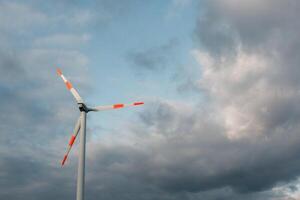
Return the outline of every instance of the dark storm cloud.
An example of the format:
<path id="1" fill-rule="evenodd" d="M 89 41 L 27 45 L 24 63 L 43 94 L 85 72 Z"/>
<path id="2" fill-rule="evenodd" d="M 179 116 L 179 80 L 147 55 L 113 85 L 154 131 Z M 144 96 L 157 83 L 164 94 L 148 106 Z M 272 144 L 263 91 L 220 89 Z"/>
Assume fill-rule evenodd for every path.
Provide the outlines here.
<path id="1" fill-rule="evenodd" d="M 208 95 L 213 109 L 202 112 L 195 109 L 197 113 L 179 110 L 169 105 L 164 105 L 141 115 L 141 120 L 145 122 L 144 132 L 151 134 L 157 134 L 166 140 L 155 143 L 155 152 L 147 157 L 147 168 L 139 168 L 141 178 L 169 191 L 188 191 L 193 193 L 227 187 L 232 188 L 235 194 L 243 199 L 253 195 L 257 198 L 266 197 L 258 192 L 269 190 L 281 182 L 289 182 L 296 179 L 299 175 L 299 132 L 300 112 L 298 104 L 299 99 L 298 77 L 300 70 L 296 67 L 299 63 L 295 54 L 299 53 L 297 34 L 299 37 L 298 9 L 300 5 L 298 1 L 237 1 L 233 0 L 223 1 L 205 1 L 205 8 L 198 20 L 196 35 L 200 44 L 196 56 L 203 68 L 203 74 L 199 85 Z"/>
<path id="2" fill-rule="evenodd" d="M 0 166 L 4 173 L 1 174 L 0 187 L 1 185 L 1 193 L 0 191 L 1 198 L 10 199 L 31 199 L 35 200 L 42 199 L 53 199 L 51 198 L 71 199 L 75 197 L 71 191 L 75 188 L 75 184 L 74 176 L 72 179 L 72 174 L 68 171 L 64 170 L 64 176 L 61 176 L 62 169 L 59 167 L 54 168 L 54 167 L 49 165 L 49 163 L 43 162 L 39 159 L 34 159 L 29 155 L 25 155 L 23 152 L 22 156 L 7 155 L 6 157 L 1 157 L 0 162 Z M 72 180 L 73 183 L 66 181 L 67 179 Z"/>
<path id="3" fill-rule="evenodd" d="M 159 46 L 150 48 L 145 50 L 133 52 L 127 55 L 127 57 L 130 63 L 132 63 L 134 68 L 140 71 L 145 71 L 143 70 L 150 71 L 154 71 L 154 72 L 163 70 L 166 66 L 169 61 L 170 63 L 170 55 L 171 57 L 173 51 L 178 45 L 178 40 L 174 39 L 172 40 L 171 40 L 166 44 Z"/>
<path id="4" fill-rule="evenodd" d="M 93 173 L 99 172 L 117 175 L 117 179 L 121 176 L 132 184 L 139 183 L 152 186 L 155 191 L 160 191 L 164 194 L 172 194 L 174 198 L 188 199 L 189 194 L 198 198 L 215 199 L 228 197 L 228 199 L 274 199 L 279 195 L 266 192 L 269 188 L 276 186 L 278 182 L 285 183 L 294 181 L 299 173 L 300 162 L 297 158 L 300 151 L 299 146 L 299 125 L 281 130 L 276 130 L 269 138 L 245 138 L 237 140 L 231 140 L 224 134 L 225 130 L 214 118 L 212 110 L 206 109 L 197 109 L 186 114 L 175 104 L 155 102 L 149 111 L 141 113 L 141 119 L 145 124 L 133 130 L 139 138 L 137 146 L 121 145 L 110 147 L 95 147 L 98 153 L 94 155 L 97 159 Z M 102 185 L 100 180 L 95 178 L 92 185 Z M 224 191 L 218 194 L 217 190 Z M 125 192 L 117 191 L 121 194 Z M 131 187 L 127 185 L 126 189 Z M 229 190 L 221 190 L 227 188 Z"/>
<path id="5" fill-rule="evenodd" d="M 232 141 L 225 136 L 221 134 L 222 128 L 210 120 L 211 116 L 204 111 L 198 110 L 187 115 L 181 114 L 175 108 L 171 109 L 169 105 L 161 105 L 157 108 L 147 113 L 142 114 L 142 119 L 147 122 L 150 130 L 159 130 L 160 134 L 169 135 L 168 139 L 157 146 L 155 150 L 159 155 L 163 157 L 161 167 L 166 168 L 162 172 L 153 177 L 149 176 L 153 172 L 146 170 L 140 175 L 155 180 L 160 185 L 171 191 L 198 191 L 229 186 L 240 192 L 245 192 L 260 191 L 272 186 L 278 181 L 287 181 L 297 177 L 300 161 L 296 158 L 299 151 L 298 143 L 299 137 L 297 130 L 298 126 L 296 124 L 296 129 L 290 132 L 284 132 L 277 133 L 274 137 L 264 140 L 256 140 L 242 139 L 238 141 Z M 157 155 L 152 155 L 147 158 L 147 162 L 151 164 Z M 162 124 L 166 126 L 168 130 L 161 128 Z M 202 119 L 205 115 L 207 119 Z M 174 162 L 171 158 L 176 158 Z"/>

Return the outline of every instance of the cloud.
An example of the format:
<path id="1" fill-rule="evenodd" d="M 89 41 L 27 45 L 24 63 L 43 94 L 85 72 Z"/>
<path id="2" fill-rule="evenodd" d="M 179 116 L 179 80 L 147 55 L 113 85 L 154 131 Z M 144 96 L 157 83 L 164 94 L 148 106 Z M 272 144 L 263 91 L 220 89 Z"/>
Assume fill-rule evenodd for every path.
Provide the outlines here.
<path id="1" fill-rule="evenodd" d="M 300 4 L 296 0 L 284 1 L 213 1 L 205 1 L 205 10 L 200 14 L 195 33 L 199 47 L 191 52 L 199 63 L 202 73 L 197 82 L 191 82 L 207 95 L 207 102 L 200 101 L 194 106 L 179 102 L 164 101 L 154 102 L 140 116 L 141 123 L 130 126 L 130 130 L 125 134 L 123 129 L 123 137 L 118 136 L 107 139 L 116 142 L 112 145 L 98 144 L 91 145 L 95 154 L 98 170 L 109 174 L 117 174 L 132 184 L 138 182 L 142 187 L 134 191 L 141 191 L 143 187 L 149 186 L 148 191 L 156 191 L 162 198 L 199 199 L 294 199 L 290 194 L 294 191 L 277 190 L 281 187 L 285 188 L 293 185 L 299 176 L 299 119 L 300 121 L 298 78 L 299 73 L 297 53 L 298 49 L 298 15 L 297 9 Z M 121 195 L 113 197 L 124 197 L 124 191 L 118 191 Z M 96 179 L 94 185 L 102 186 Z M 126 136 L 131 140 L 122 139 Z M 100 163 L 106 163 L 104 168 Z M 127 184 L 127 189 L 133 185 Z"/>
<path id="2" fill-rule="evenodd" d="M 37 25 L 41 25 L 47 21 L 48 17 L 44 13 L 29 6 L 24 4 L 14 3 L 16 2 L 1 1 L 0 4 L 0 15 L 1 21 L 0 19 L 1 29 L 2 31 L 11 33 L 16 34 L 13 32 L 23 32 L 27 29 L 33 26 Z M 11 21 L 13 18 L 13 22 Z"/>
<path id="3" fill-rule="evenodd" d="M 32 47 L 33 39 L 37 37 L 35 30 L 42 29 L 46 26 L 52 26 L 51 21 L 54 17 L 44 12 L 33 4 L 23 4 L 15 2 L 0 2 L 0 9 L 5 16 L 0 18 L 1 29 L 0 40 L 5 41 L 0 49 L 0 93 L 1 97 L 0 114 L 1 125 L 0 144 L 0 198 L 11 199 L 23 199 L 72 198 L 72 191 L 75 182 L 68 170 L 62 178 L 59 162 L 63 152 L 68 135 L 63 133 L 69 132 L 67 126 L 72 126 L 78 111 L 68 105 L 72 98 L 66 91 L 63 84 L 56 74 L 55 68 L 62 65 L 65 70 L 69 69 L 74 83 L 80 82 L 80 87 L 88 88 L 88 82 L 85 78 L 87 71 L 88 59 L 82 52 L 73 48 L 59 49 L 51 47 L 45 41 L 41 47 Z M 54 189 L 59 192 L 61 187 L 65 188 L 62 192 L 53 193 Z M 75 79 L 80 74 L 81 79 Z M 66 35 L 62 30 L 61 35 Z M 71 44 L 65 43 L 66 47 Z M 67 35 L 64 39 L 68 41 Z"/>
<path id="4" fill-rule="evenodd" d="M 297 30 L 291 26 L 287 27 L 282 21 L 289 19 L 289 24 L 295 22 L 295 18 L 294 7 L 289 5 L 300 6 L 294 1 L 283 2 L 277 1 L 271 3 L 267 1 L 263 3 L 257 1 L 247 2 L 248 8 L 252 8 L 246 12 L 235 11 L 236 5 L 236 1 L 228 1 L 224 2 L 214 1 L 211 4 L 211 10 L 207 10 L 208 15 L 199 20 L 198 33 L 199 39 L 203 41 L 201 50 L 196 51 L 195 55 L 203 69 L 203 77 L 199 86 L 206 90 L 224 115 L 225 124 L 230 134 L 265 134 L 274 128 L 298 119 L 298 109 L 296 103 L 299 98 L 299 91 L 295 86 L 297 81 L 294 77 L 299 71 L 295 69 L 295 58 L 291 58 L 285 53 L 285 49 L 276 45 L 285 43 L 288 35 L 296 34 Z M 207 28 L 200 31 L 204 21 L 213 25 L 223 23 L 225 27 L 230 27 L 230 32 L 235 32 L 229 36 L 234 38 L 235 43 L 219 43 L 214 47 L 214 42 L 219 39 L 213 38 L 203 38 L 203 35 L 216 32 L 214 28 Z M 250 30 L 256 33 L 250 34 L 244 27 L 247 23 L 254 26 Z M 272 28 L 261 28 L 263 24 L 257 27 L 255 26 L 259 23 L 264 23 Z M 293 44 L 288 48 L 292 51 L 299 50 Z M 290 38 L 289 44 L 298 43 L 294 38 Z M 282 12 L 279 18 L 279 11 L 281 7 L 285 8 Z M 227 37 L 228 32 L 225 31 L 221 36 Z M 208 18 L 212 12 L 215 18 Z M 222 39 L 222 41 L 230 41 L 227 39 Z M 224 47 L 224 52 L 219 49 Z M 296 23 L 293 27 L 298 27 Z M 245 8 L 241 5 L 241 9 Z"/>
<path id="5" fill-rule="evenodd" d="M 153 102 L 153 106 L 147 111 L 139 114 L 143 124 L 139 126 L 133 126 L 131 131 L 125 134 L 117 135 L 109 137 L 109 141 L 114 141 L 111 146 L 107 142 L 91 144 L 93 161 L 89 161 L 96 168 L 90 171 L 96 174 L 98 170 L 107 175 L 107 181 L 113 176 L 130 178 L 126 188 L 137 182 L 145 186 L 149 185 L 156 191 L 160 191 L 164 194 L 169 194 L 176 198 L 187 198 L 186 194 L 200 198 L 214 199 L 223 196 L 228 196 L 228 199 L 275 199 L 284 194 L 275 194 L 267 189 L 274 187 L 279 183 L 285 183 L 296 179 L 300 163 L 296 158 L 299 153 L 298 133 L 298 125 L 292 128 L 278 130 L 267 138 L 251 138 L 247 137 L 233 140 L 225 135 L 226 128 L 220 124 L 218 115 L 212 109 L 202 107 L 197 109 L 192 106 L 182 105 L 175 102 Z M 92 185 L 99 188 L 102 182 L 96 177 Z M 130 138 L 128 142 L 121 138 Z M 125 191 L 119 191 L 121 195 Z"/>
<path id="6" fill-rule="evenodd" d="M 127 55 L 127 59 L 132 63 L 134 68 L 141 72 L 146 71 L 154 71 L 154 72 L 162 70 L 166 67 L 168 62 L 170 62 L 170 58 L 169 58 L 172 53 L 174 48 L 178 47 L 178 40 L 174 39 L 172 39 L 167 43 L 160 46 L 150 48 L 145 50 L 133 52 Z"/>
<path id="7" fill-rule="evenodd" d="M 299 152 L 298 135 L 300 115 L 298 103 L 299 99 L 298 78 L 299 70 L 295 67 L 299 57 L 293 56 L 298 50 L 298 40 L 294 36 L 298 34 L 297 9 L 300 4 L 296 1 L 248 1 L 244 2 L 232 1 L 206 1 L 205 9 L 199 18 L 195 34 L 199 42 L 199 48 L 192 52 L 198 61 L 202 71 L 202 76 L 192 85 L 198 85 L 207 96 L 210 103 L 197 105 L 201 107 L 209 107 L 203 111 L 194 107 L 194 112 L 177 110 L 181 105 L 162 104 L 156 109 L 152 108 L 140 117 L 146 126 L 137 131 L 147 133 L 155 138 L 148 139 L 155 150 L 153 154 L 146 156 L 146 167 L 133 171 L 140 171 L 140 178 L 168 191 L 175 192 L 181 191 L 195 193 L 230 187 L 234 193 L 242 198 L 265 194 L 257 194 L 263 191 L 271 191 L 278 183 L 294 181 L 299 175 L 299 161 L 296 156 Z"/>

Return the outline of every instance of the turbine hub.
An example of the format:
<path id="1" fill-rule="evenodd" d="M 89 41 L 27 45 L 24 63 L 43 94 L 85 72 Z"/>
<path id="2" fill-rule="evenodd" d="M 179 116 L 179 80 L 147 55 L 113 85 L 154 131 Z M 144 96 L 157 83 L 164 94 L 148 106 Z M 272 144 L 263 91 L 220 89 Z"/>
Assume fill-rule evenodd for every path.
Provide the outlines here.
<path id="1" fill-rule="evenodd" d="M 86 112 L 87 113 L 91 110 L 83 103 L 78 103 L 79 109 L 81 112 Z"/>

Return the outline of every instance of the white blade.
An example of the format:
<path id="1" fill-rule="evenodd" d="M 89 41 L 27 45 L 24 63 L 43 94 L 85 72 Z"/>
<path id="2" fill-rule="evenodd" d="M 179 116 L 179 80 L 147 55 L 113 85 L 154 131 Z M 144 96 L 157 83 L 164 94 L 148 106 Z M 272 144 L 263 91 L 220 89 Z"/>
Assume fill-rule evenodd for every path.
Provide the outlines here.
<path id="1" fill-rule="evenodd" d="M 59 69 L 57 69 L 57 72 L 58 74 L 63 80 L 66 85 L 67 89 L 70 90 L 70 91 L 74 97 L 76 99 L 77 103 L 83 103 L 83 100 L 82 99 L 76 90 L 72 85 L 71 82 L 68 81 L 62 73 L 63 72 Z"/>
<path id="2" fill-rule="evenodd" d="M 71 149 L 78 134 L 80 129 L 81 122 L 81 118 L 80 116 L 76 124 L 74 129 L 73 134 L 70 139 L 68 147 L 66 154 L 65 154 L 63 159 L 61 163 L 62 167 L 64 165 L 67 159 L 69 153 Z"/>
<path id="3" fill-rule="evenodd" d="M 145 103 L 141 102 L 133 102 L 135 103 L 127 104 L 118 104 L 103 106 L 97 106 L 93 108 L 91 108 L 91 111 L 100 111 L 114 109 L 119 109 L 121 108 L 135 106 L 142 105 Z"/>

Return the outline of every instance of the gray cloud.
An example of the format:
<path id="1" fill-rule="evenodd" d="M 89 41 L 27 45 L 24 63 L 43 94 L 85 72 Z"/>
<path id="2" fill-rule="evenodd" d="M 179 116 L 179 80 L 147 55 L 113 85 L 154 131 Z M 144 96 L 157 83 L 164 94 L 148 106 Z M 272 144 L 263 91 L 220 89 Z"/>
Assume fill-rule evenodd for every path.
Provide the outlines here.
<path id="1" fill-rule="evenodd" d="M 288 1 L 237 1 L 233 0 L 223 1 L 205 1 L 205 9 L 199 18 L 195 34 L 199 42 L 199 48 L 193 52 L 201 67 L 202 75 L 196 82 L 192 82 L 193 86 L 197 85 L 208 97 L 210 103 L 193 106 L 171 102 L 156 102 L 140 115 L 140 119 L 144 124 L 132 127 L 133 139 L 137 144 L 126 144 L 110 147 L 94 147 L 99 154 L 95 153 L 99 158 L 99 164 L 105 162 L 109 167 L 108 171 L 130 178 L 132 183 L 136 181 L 145 185 L 149 185 L 164 198 L 168 199 L 170 194 L 173 199 L 293 199 L 286 191 L 276 192 L 271 188 L 279 188 L 285 185 L 294 184 L 299 176 L 300 163 L 298 158 L 299 150 L 299 103 L 298 74 L 298 43 L 297 39 L 298 31 L 298 2 L 294 0 Z M 112 155 L 113 159 L 106 162 Z"/>
<path id="2" fill-rule="evenodd" d="M 178 46 L 178 40 L 174 39 L 172 39 L 167 43 L 160 46 L 155 47 L 151 48 L 141 51 L 133 52 L 127 55 L 127 57 L 130 63 L 132 63 L 134 68 L 140 71 L 154 71 L 154 72 L 163 70 L 168 65 L 166 64 L 170 62 L 170 57 L 175 48 Z"/>
<path id="3" fill-rule="evenodd" d="M 177 171 L 171 167 L 167 171 L 176 178 L 170 179 L 168 175 L 160 184 L 168 189 L 181 190 L 201 191 L 230 186 L 237 194 L 244 194 L 243 197 L 273 188 L 280 182 L 288 182 L 295 179 L 299 176 L 297 155 L 299 151 L 297 142 L 299 118 L 299 93 L 297 76 L 300 71 L 295 67 L 298 63 L 298 57 L 294 56 L 298 49 L 298 41 L 294 35 L 298 35 L 298 15 L 296 11 L 300 4 L 296 1 L 246 1 L 242 2 L 233 0 L 223 1 L 205 1 L 205 8 L 199 18 L 195 34 L 200 48 L 193 52 L 202 68 L 202 77 L 195 82 L 191 82 L 191 86 L 198 85 L 208 96 L 211 101 L 210 107 L 214 108 L 199 115 L 189 114 L 197 123 L 197 127 L 192 120 L 184 120 L 179 112 L 168 117 L 162 118 L 159 112 L 143 118 L 148 127 L 152 127 L 149 131 L 155 130 L 164 135 L 177 135 L 182 132 L 186 134 L 190 128 L 193 134 L 192 141 L 198 141 L 194 145 L 188 143 L 184 137 L 180 137 L 179 144 L 189 144 L 184 148 L 188 149 L 197 146 L 196 154 L 191 160 L 195 161 L 201 157 L 200 161 L 189 164 L 196 168 L 190 175 L 185 171 L 181 177 Z M 214 119 L 212 123 L 202 127 L 202 122 L 212 115 Z M 165 124 L 172 133 L 164 132 L 160 124 Z M 169 165 L 178 167 L 189 162 L 183 161 Z M 177 151 L 181 149 L 177 145 L 174 149 L 179 159 L 182 158 Z M 208 127 L 220 127 L 214 132 Z M 189 171 L 189 165 L 181 168 Z M 164 147 L 169 145 L 172 141 L 168 140 Z M 206 136 L 212 140 L 205 141 Z M 168 147 L 168 152 L 173 147 Z M 210 177 L 210 171 L 214 172 Z M 290 53 L 286 53 L 287 48 Z"/>
<path id="4" fill-rule="evenodd" d="M 299 153 L 299 146 L 298 125 L 284 129 L 277 130 L 268 137 L 242 138 L 238 140 L 232 140 L 225 135 L 225 129 L 216 118 L 212 109 L 196 109 L 192 111 L 187 108 L 183 109 L 180 105 L 167 102 L 163 103 L 155 102 L 149 110 L 140 114 L 143 125 L 134 128 L 131 132 L 136 134 L 130 138 L 138 144 L 125 144 L 108 146 L 104 144 L 90 145 L 95 148 L 93 157 L 97 157 L 96 161 L 92 161 L 94 167 L 92 171 L 96 170 L 109 175 L 115 174 L 118 178 L 123 177 L 131 184 L 140 183 L 144 186 L 149 186 L 156 191 L 163 192 L 159 195 L 169 194 L 174 198 L 192 199 L 196 198 L 217 199 L 221 197 L 227 199 L 283 199 L 284 193 L 276 194 L 267 190 L 275 186 L 279 183 L 286 183 L 296 180 L 300 163 L 297 157 Z M 97 176 L 92 185 L 105 187 Z M 120 141 L 119 136 L 110 139 Z M 122 197 L 123 191 L 118 191 Z M 127 184 L 126 189 L 131 187 Z"/>
<path id="5" fill-rule="evenodd" d="M 0 49 L 0 92 L 1 98 L 0 113 L 1 126 L 0 143 L 0 199 L 43 199 L 56 198 L 69 199 L 73 198 L 73 189 L 75 181 L 71 171 L 63 170 L 58 166 L 64 150 L 68 135 L 64 134 L 69 132 L 77 112 L 68 102 L 72 101 L 72 97 L 65 91 L 64 86 L 57 76 L 55 70 L 56 66 L 62 66 L 66 69 L 71 69 L 73 77 L 80 73 L 82 78 L 80 81 L 75 78 L 73 82 L 80 82 L 83 87 L 88 88 L 88 83 L 84 78 L 87 72 L 84 68 L 88 62 L 86 56 L 75 49 L 57 50 L 46 46 L 38 48 L 31 46 L 33 32 L 46 26 L 51 27 L 52 16 L 45 13 L 33 5 L 14 2 L 0 2 L 0 10 L 4 8 L 6 17 L 0 19 L 1 29 L 0 40 L 5 41 Z M 14 33 L 16 29 L 25 31 L 21 39 Z M 15 23 L 8 23 L 12 18 L 16 19 Z"/>

